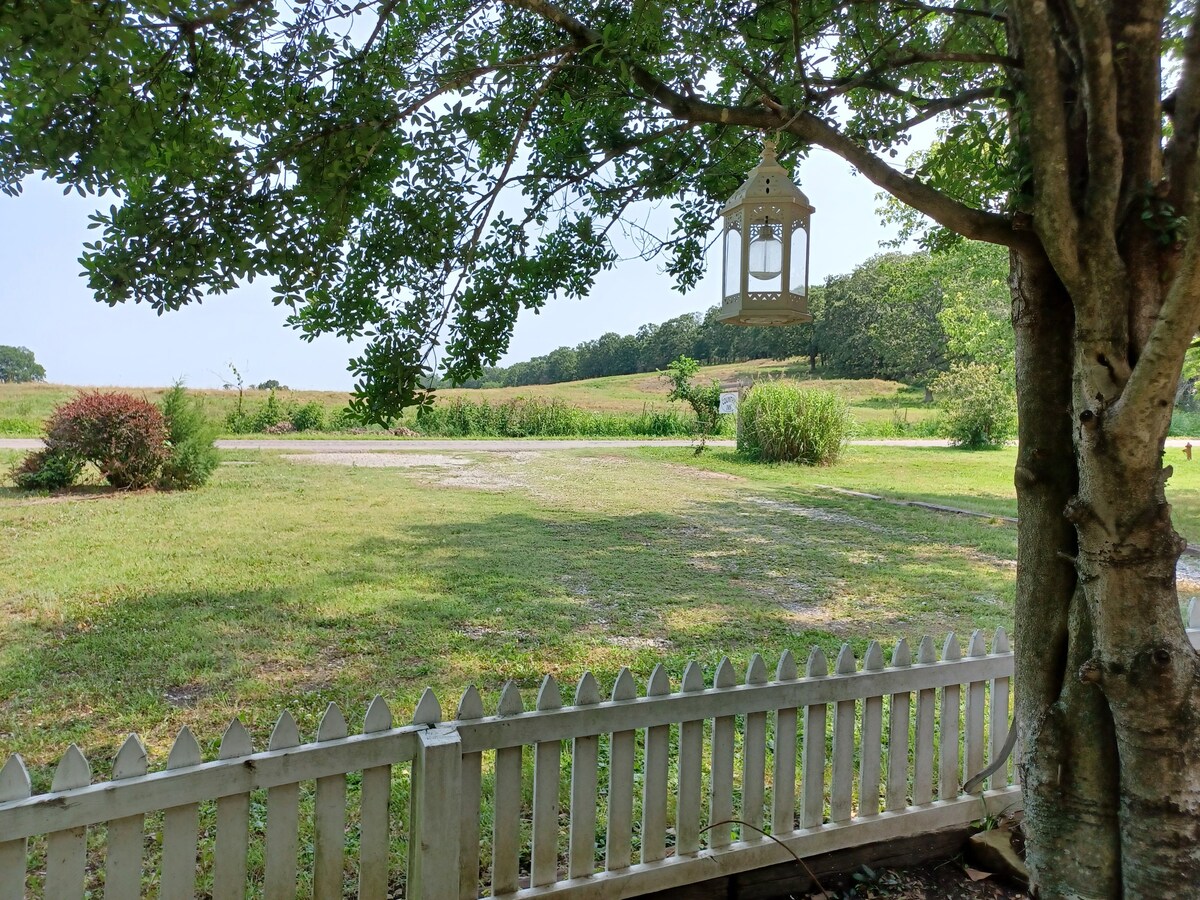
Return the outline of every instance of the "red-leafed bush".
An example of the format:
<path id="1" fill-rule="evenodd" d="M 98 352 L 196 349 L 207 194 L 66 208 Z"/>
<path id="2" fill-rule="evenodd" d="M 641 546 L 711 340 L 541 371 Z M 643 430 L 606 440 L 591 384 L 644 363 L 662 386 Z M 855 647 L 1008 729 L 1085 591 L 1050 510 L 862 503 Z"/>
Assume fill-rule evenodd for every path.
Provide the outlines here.
<path id="1" fill-rule="evenodd" d="M 82 394 L 55 409 L 47 423 L 46 442 L 48 448 L 95 464 L 107 481 L 116 488 L 144 488 L 154 483 L 168 455 L 166 423 L 160 410 L 148 401 L 127 394 L 94 392 Z"/>

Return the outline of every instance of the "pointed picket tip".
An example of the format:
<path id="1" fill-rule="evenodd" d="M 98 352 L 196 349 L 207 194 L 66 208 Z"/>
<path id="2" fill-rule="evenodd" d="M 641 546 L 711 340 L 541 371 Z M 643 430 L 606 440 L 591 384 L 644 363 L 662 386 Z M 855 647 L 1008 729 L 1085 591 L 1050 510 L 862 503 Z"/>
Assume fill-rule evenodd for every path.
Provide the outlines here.
<path id="1" fill-rule="evenodd" d="M 562 697 L 560 688 L 552 675 L 547 674 L 540 685 L 536 701 L 536 710 L 554 710 L 562 708 Z"/>
<path id="2" fill-rule="evenodd" d="M 794 656 L 789 649 L 785 649 L 781 655 L 776 671 L 776 681 L 791 681 L 798 679 L 798 666 Z"/>
<path id="3" fill-rule="evenodd" d="M 636 683 L 629 669 L 624 667 L 619 672 L 614 685 L 611 697 L 613 701 L 623 701 L 636 699 L 637 695 L 637 690 Z"/>
<path id="4" fill-rule="evenodd" d="M 912 655 L 908 643 L 905 639 L 901 638 L 894 647 L 891 663 L 892 667 L 907 667 L 911 666 L 912 660 Z"/>
<path id="5" fill-rule="evenodd" d="M 514 681 L 510 680 L 503 687 L 497 710 L 498 716 L 508 716 L 520 714 L 524 711 L 524 706 L 519 689 Z"/>
<path id="6" fill-rule="evenodd" d="M 459 701 L 456 714 L 458 719 L 464 720 L 482 719 L 485 713 L 481 695 L 476 686 L 472 684 L 467 687 Z"/>
<path id="7" fill-rule="evenodd" d="M 574 697 L 574 705 L 579 706 L 592 705 L 602 702 L 602 697 L 598 681 L 590 671 L 586 671 L 579 679 Z"/>
<path id="8" fill-rule="evenodd" d="M 705 682 L 703 668 L 694 660 L 688 662 L 683 674 L 681 684 L 681 692 L 687 693 L 704 690 Z"/>
<path id="9" fill-rule="evenodd" d="M 917 659 L 917 664 L 931 664 L 937 661 L 935 646 L 931 636 L 924 635 L 919 645 Z"/>
<path id="10" fill-rule="evenodd" d="M 113 780 L 117 780 L 147 774 L 147 754 L 144 746 L 136 734 L 129 734 L 114 759 L 112 776 Z"/>
<path id="11" fill-rule="evenodd" d="M 78 747 L 73 742 L 64 754 L 56 768 L 52 783 L 51 790 L 55 792 L 89 785 L 91 774 L 90 765 Z"/>
<path id="12" fill-rule="evenodd" d="M 280 715 L 273 729 L 269 742 L 269 750 L 283 749 L 296 746 L 301 742 L 297 724 L 289 711 L 284 710 Z"/>
<path id="13" fill-rule="evenodd" d="M 835 670 L 836 674 L 843 675 L 855 674 L 857 671 L 857 660 L 853 651 L 848 642 L 843 644 L 840 649 L 835 664 Z"/>
<path id="14" fill-rule="evenodd" d="M 414 711 L 413 720 L 413 725 L 425 725 L 436 724 L 442 720 L 442 714 L 440 704 L 432 688 L 426 687 L 423 692 Z"/>
<path id="15" fill-rule="evenodd" d="M 171 769 L 201 764 L 202 760 L 201 752 L 197 741 L 188 727 L 184 726 L 180 731 L 168 755 L 167 768 Z"/>
<path id="16" fill-rule="evenodd" d="M 992 654 L 1000 654 L 1010 652 L 1010 648 L 1007 633 L 1003 626 L 998 626 L 994 633 L 992 643 Z"/>
<path id="17" fill-rule="evenodd" d="M 825 655 L 820 647 L 813 647 L 808 658 L 806 666 L 806 677 L 818 677 L 828 675 L 828 664 Z"/>
<path id="18" fill-rule="evenodd" d="M 877 641 L 871 641 L 868 646 L 863 665 L 863 671 L 873 671 L 883 669 L 885 665 L 883 653 L 881 646 Z"/>
<path id="19" fill-rule="evenodd" d="M 345 738 L 348 732 L 348 727 L 345 717 L 336 703 L 330 701 L 318 727 L 317 736 L 317 741 L 324 741 Z"/>
<path id="20" fill-rule="evenodd" d="M 28 798 L 31 794 L 32 786 L 28 771 L 21 756 L 16 753 L 9 757 L 4 766 L 0 770 L 0 803 Z"/>
<path id="21" fill-rule="evenodd" d="M 987 655 L 986 641 L 981 630 L 977 629 L 972 632 L 968 646 L 967 657 L 978 657 Z"/>
<path id="22" fill-rule="evenodd" d="M 714 675 L 714 680 L 713 684 L 714 688 L 727 688 L 734 687 L 737 682 L 737 678 L 736 673 L 728 657 L 724 657 L 719 663 Z"/>
<path id="23" fill-rule="evenodd" d="M 382 696 L 377 694 L 372 700 L 367 709 L 364 720 L 364 733 L 372 733 L 392 729 L 393 719 L 390 708 Z"/>
<path id="24" fill-rule="evenodd" d="M 653 670 L 647 682 L 646 696 L 661 696 L 671 693 L 671 685 L 669 676 L 666 669 L 662 664 L 657 664 Z"/>
<path id="25" fill-rule="evenodd" d="M 954 661 L 962 659 L 961 647 L 957 638 L 954 632 L 950 632 L 947 636 L 943 645 L 941 660 L 945 661 Z"/>
<path id="26" fill-rule="evenodd" d="M 762 656 L 755 652 L 748 663 L 745 681 L 746 684 L 765 684 L 768 679 L 768 673 Z"/>
<path id="27" fill-rule="evenodd" d="M 1188 628 L 1200 628 L 1200 604 L 1195 597 L 1188 602 L 1187 613 L 1187 622 L 1186 624 Z"/>
<path id="28" fill-rule="evenodd" d="M 223 759 L 236 758 L 253 754 L 253 746 L 250 734 L 238 718 L 233 718 L 223 735 L 218 753 L 218 758 Z"/>

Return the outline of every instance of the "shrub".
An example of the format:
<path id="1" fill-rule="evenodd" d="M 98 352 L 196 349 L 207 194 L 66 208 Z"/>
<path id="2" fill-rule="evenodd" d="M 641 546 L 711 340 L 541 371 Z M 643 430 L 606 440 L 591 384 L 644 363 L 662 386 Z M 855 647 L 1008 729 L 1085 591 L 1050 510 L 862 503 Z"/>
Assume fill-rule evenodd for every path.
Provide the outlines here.
<path id="1" fill-rule="evenodd" d="M 278 400 L 275 390 L 271 389 L 265 402 L 250 417 L 250 432 L 265 432 L 270 428 L 290 418 L 290 410 L 288 406 Z"/>
<path id="2" fill-rule="evenodd" d="M 346 431 L 361 426 L 362 422 L 357 415 L 348 405 L 331 414 L 328 418 L 326 425 L 327 429 L 331 431 Z"/>
<path id="3" fill-rule="evenodd" d="M 166 423 L 160 410 L 149 402 L 128 394 L 91 392 L 83 394 L 55 408 L 47 423 L 45 444 L 51 450 L 94 463 L 108 482 L 116 488 L 141 488 L 154 484 L 168 456 Z"/>
<path id="4" fill-rule="evenodd" d="M 699 371 L 699 362 L 687 356 L 680 356 L 669 364 L 663 375 L 673 385 L 667 397 L 671 401 L 683 400 L 691 406 L 696 417 L 697 434 L 699 441 L 696 451 L 697 455 L 703 450 L 708 436 L 719 431 L 721 419 L 720 408 L 721 387 L 719 382 L 714 380 L 708 385 L 697 385 L 692 383 L 693 378 Z"/>
<path id="5" fill-rule="evenodd" d="M 931 387 L 943 411 L 947 434 L 955 445 L 969 449 L 999 448 L 1008 440 L 1015 436 L 1016 412 L 1014 389 L 1010 381 L 999 368 L 987 364 L 972 363 L 955 366 L 935 379 Z"/>
<path id="6" fill-rule="evenodd" d="M 319 431 L 325 428 L 325 411 L 320 403 L 313 401 L 300 407 L 296 410 L 291 419 L 291 423 L 295 431 Z"/>
<path id="7" fill-rule="evenodd" d="M 189 489 L 201 486 L 208 481 L 219 462 L 219 452 L 213 443 L 218 431 L 217 426 L 206 416 L 202 401 L 187 394 L 181 382 L 176 384 L 163 397 L 160 406 L 166 425 L 169 450 L 159 480 L 160 487 L 167 489 Z"/>
<path id="8" fill-rule="evenodd" d="M 846 404 L 832 392 L 818 389 L 803 389 L 791 382 L 773 381 L 756 384 L 741 402 L 739 412 L 738 450 L 765 461 L 793 461 L 813 465 L 831 465 L 837 460 L 852 428 L 852 421 Z"/>
<path id="9" fill-rule="evenodd" d="M 43 449 L 29 454 L 11 469 L 10 475 L 17 487 L 27 490 L 58 490 L 71 485 L 79 475 L 84 464 L 82 460 L 65 452 Z"/>

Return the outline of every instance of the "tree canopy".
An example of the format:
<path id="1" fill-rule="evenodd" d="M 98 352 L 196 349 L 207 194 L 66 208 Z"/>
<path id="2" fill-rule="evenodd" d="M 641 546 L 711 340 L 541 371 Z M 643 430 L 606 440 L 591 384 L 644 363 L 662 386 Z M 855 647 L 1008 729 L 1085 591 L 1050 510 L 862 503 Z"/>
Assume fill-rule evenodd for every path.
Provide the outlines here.
<path id="1" fill-rule="evenodd" d="M 46 380 L 46 372 L 43 366 L 37 363 L 33 352 L 29 348 L 0 345 L 0 383 L 38 382 Z"/>

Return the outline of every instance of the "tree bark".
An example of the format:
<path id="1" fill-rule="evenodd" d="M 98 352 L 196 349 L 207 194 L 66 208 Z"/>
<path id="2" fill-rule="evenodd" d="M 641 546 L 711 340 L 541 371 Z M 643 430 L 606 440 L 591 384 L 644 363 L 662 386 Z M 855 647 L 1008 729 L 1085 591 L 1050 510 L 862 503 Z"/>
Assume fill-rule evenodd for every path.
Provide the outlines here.
<path id="1" fill-rule="evenodd" d="M 1077 486 L 1072 420 L 1074 319 L 1071 300 L 1045 257 L 1032 250 L 1012 255 L 1013 320 L 1016 336 L 1016 372 L 1018 393 L 1019 447 L 1015 479 L 1018 504 L 1018 557 L 1015 619 L 1016 715 L 1021 740 L 1017 763 L 1024 788 L 1027 859 L 1035 886 L 1044 897 L 1116 897 L 1120 891 L 1120 850 L 1117 813 L 1118 764 L 1111 719 L 1102 697 L 1080 682 L 1075 673 L 1092 652 L 1091 623 L 1072 561 L 1077 553 L 1076 532 L 1063 513 Z"/>

